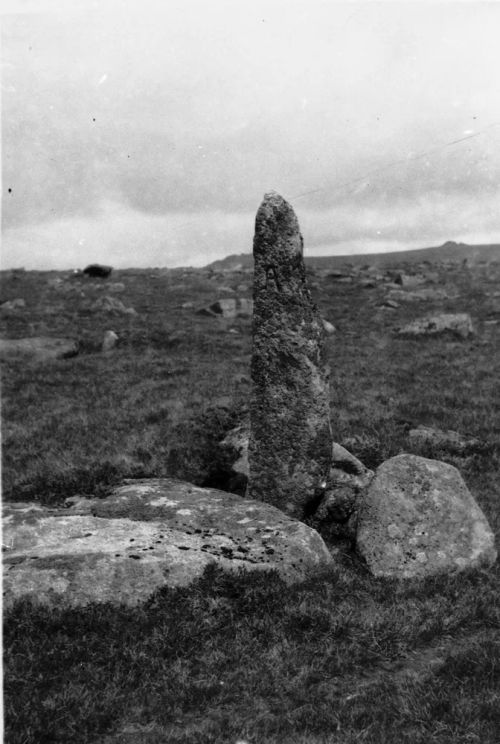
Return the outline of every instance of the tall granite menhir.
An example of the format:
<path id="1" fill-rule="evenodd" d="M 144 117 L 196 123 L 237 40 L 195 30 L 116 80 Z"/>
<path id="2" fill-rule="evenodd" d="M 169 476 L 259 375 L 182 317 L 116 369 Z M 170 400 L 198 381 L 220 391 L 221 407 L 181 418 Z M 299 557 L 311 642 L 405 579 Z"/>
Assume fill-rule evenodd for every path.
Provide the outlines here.
<path id="1" fill-rule="evenodd" d="M 301 519 L 313 512 L 323 494 L 331 462 L 332 438 L 330 421 L 328 372 L 323 356 L 324 328 L 307 286 L 303 250 L 303 241 L 296 216 L 291 206 L 278 193 L 270 192 L 265 195 L 256 215 L 254 243 L 254 288 L 253 351 L 251 364 L 252 394 L 250 409 L 251 427 L 249 447 L 249 480 L 247 493 L 249 497 L 271 503 L 291 516 Z"/>

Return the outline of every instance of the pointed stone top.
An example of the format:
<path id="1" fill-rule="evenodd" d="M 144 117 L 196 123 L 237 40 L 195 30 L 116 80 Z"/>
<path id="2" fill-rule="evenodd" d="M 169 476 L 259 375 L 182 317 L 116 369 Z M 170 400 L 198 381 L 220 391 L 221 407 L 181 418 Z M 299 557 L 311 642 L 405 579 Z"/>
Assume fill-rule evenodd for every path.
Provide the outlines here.
<path id="1" fill-rule="evenodd" d="M 257 212 L 255 224 L 254 255 L 256 257 L 265 253 L 268 258 L 279 258 L 282 262 L 302 255 L 302 238 L 297 218 L 291 205 L 276 191 L 272 190 L 265 194 Z"/>
<path id="2" fill-rule="evenodd" d="M 271 189 L 267 192 L 266 192 L 263 198 L 263 201 L 277 197 L 277 198 L 282 199 L 284 198 L 275 190 Z"/>
<path id="3" fill-rule="evenodd" d="M 267 205 L 269 207 L 273 206 L 276 208 L 281 209 L 285 208 L 292 209 L 290 205 L 286 201 L 276 190 L 271 190 L 266 192 L 264 196 L 261 204 L 259 209 Z"/>

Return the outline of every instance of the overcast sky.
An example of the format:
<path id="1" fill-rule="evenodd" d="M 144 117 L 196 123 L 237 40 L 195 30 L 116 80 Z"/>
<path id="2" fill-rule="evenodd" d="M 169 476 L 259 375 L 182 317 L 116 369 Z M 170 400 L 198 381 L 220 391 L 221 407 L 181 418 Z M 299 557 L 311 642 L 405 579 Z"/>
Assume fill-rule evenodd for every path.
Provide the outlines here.
<path id="1" fill-rule="evenodd" d="M 251 251 L 255 213 L 264 193 L 274 188 L 292 203 L 300 220 L 307 256 L 440 245 L 443 241 L 500 242 L 500 3 L 464 2 L 339 2 L 312 0 L 195 1 L 110 0 L 64 3 L 21 0 L 2 16 L 2 53 L 3 267 L 70 268 L 97 261 L 118 267 L 200 265 L 225 255 Z"/>

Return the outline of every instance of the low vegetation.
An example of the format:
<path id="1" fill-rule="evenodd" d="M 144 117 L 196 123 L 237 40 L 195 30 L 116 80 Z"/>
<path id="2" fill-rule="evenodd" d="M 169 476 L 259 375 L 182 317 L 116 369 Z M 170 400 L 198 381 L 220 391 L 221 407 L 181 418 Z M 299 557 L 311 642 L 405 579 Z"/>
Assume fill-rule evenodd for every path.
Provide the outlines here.
<path id="1" fill-rule="evenodd" d="M 401 583 L 372 579 L 345 545 L 338 553 L 336 573 L 290 588 L 274 575 L 227 576 L 213 569 L 191 588 L 158 591 L 146 605 L 132 610 L 102 605 L 75 611 L 49 611 L 21 602 L 4 617 L 5 742 L 13 743 L 185 744 L 226 742 L 314 744 L 364 742 L 421 742 L 494 744 L 500 727 L 499 568 L 430 580 Z M 0 315 L 0 336 L 44 335 L 78 337 L 81 351 L 72 359 L 39 363 L 13 359 L 3 363 L 3 498 L 54 504 L 79 493 L 100 496 L 125 477 L 173 476 L 200 484 L 215 484 L 221 464 L 217 443 L 245 414 L 250 390 L 249 369 L 251 343 L 249 318 L 229 320 L 200 316 L 195 310 L 219 297 L 221 285 L 237 288 L 237 296 L 251 296 L 251 274 L 152 270 L 114 272 L 112 280 L 65 278 L 61 289 L 56 273 L 21 272 L 2 276 L 1 300 L 25 297 L 27 307 Z M 454 288 L 452 300 L 402 304 L 396 311 L 380 307 L 385 291 L 381 280 L 372 288 L 336 281 L 319 272 L 310 276 L 313 295 L 322 313 L 338 329 L 327 341 L 335 438 L 371 468 L 403 450 L 445 460 L 458 467 L 496 534 L 500 535 L 500 324 L 489 322 L 500 317 L 500 266 L 432 266 L 441 286 Z M 429 311 L 470 312 L 477 333 L 467 341 L 449 337 L 412 340 L 397 339 L 393 329 Z M 420 424 L 454 430 L 480 441 L 480 446 L 460 457 L 436 446 L 410 443 L 408 429 Z M 107 291 L 111 280 L 126 285 L 119 298 L 138 315 L 108 315 L 91 310 L 92 302 Z M 103 333 L 110 328 L 120 336 L 119 346 L 108 355 L 99 351 Z"/>

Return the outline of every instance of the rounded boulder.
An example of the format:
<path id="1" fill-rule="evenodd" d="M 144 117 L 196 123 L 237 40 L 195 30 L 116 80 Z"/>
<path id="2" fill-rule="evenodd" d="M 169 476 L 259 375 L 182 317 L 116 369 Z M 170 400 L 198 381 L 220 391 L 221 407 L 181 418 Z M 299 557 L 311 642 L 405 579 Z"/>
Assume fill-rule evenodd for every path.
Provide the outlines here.
<path id="1" fill-rule="evenodd" d="M 379 467 L 365 494 L 359 509 L 356 542 L 357 552 L 364 559 L 372 575 L 400 578 L 408 578 L 444 573 L 493 564 L 497 556 L 494 544 L 494 536 L 486 518 L 456 468 L 446 463 L 408 454 L 402 454 L 388 460 Z"/>

